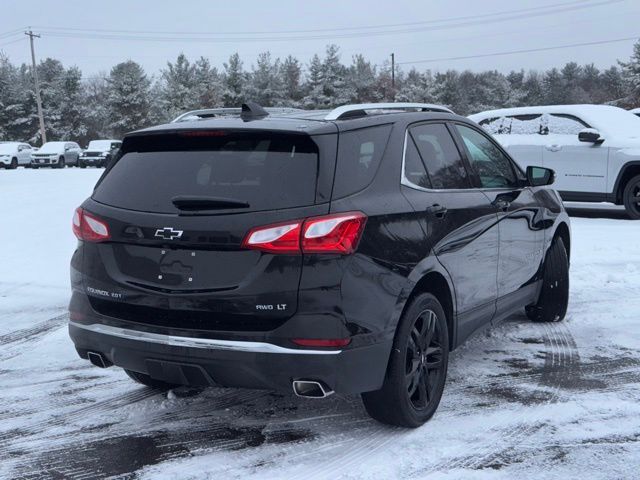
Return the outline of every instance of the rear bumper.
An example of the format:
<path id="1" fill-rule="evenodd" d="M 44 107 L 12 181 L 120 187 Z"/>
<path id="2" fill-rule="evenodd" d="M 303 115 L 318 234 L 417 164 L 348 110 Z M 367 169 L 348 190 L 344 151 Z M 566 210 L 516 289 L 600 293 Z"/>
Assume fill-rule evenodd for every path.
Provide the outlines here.
<path id="1" fill-rule="evenodd" d="M 171 383 L 264 389 L 292 392 L 292 381 L 301 379 L 320 381 L 332 390 L 341 393 L 354 394 L 378 389 L 382 386 L 392 342 L 384 342 L 360 347 L 341 350 L 307 350 L 288 348 L 265 342 L 217 340 L 150 333 L 95 323 L 88 325 L 70 322 L 69 332 L 80 356 L 86 359 L 88 351 L 100 353 L 116 366 L 150 375 L 154 378 Z"/>

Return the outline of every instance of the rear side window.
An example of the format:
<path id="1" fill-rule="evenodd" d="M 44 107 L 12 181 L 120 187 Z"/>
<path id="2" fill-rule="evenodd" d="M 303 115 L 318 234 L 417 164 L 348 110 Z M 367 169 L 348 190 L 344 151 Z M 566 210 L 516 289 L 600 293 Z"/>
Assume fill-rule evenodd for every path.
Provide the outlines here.
<path id="1" fill-rule="evenodd" d="M 391 124 L 350 131 L 340 133 L 338 147 L 338 160 L 336 170 L 333 197 L 340 198 L 360 191 L 369 185 L 373 179 L 377 170 L 384 152 L 391 129 Z"/>
<path id="2" fill-rule="evenodd" d="M 464 189 L 470 187 L 468 175 L 461 156 L 448 130 L 444 124 L 425 124 L 413 127 L 409 130 L 411 139 L 413 139 L 428 173 L 432 188 L 437 189 Z"/>
<path id="3" fill-rule="evenodd" d="M 179 212 L 171 200 L 179 196 L 212 197 L 244 202 L 250 206 L 239 211 L 245 212 L 278 209 L 312 205 L 315 199 L 318 162 L 318 150 L 316 144 L 306 135 L 220 131 L 195 131 L 164 135 L 151 135 L 128 138 L 123 147 L 123 154 L 97 186 L 92 198 L 99 202 L 121 208 L 160 213 L 174 213 Z"/>

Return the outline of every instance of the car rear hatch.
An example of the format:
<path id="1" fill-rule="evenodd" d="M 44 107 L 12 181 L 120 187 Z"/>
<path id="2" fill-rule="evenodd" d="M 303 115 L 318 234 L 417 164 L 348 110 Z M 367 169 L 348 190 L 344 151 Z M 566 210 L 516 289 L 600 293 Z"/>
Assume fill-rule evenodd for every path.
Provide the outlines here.
<path id="1" fill-rule="evenodd" d="M 211 331 L 269 331 L 281 325 L 296 312 L 298 286 L 302 268 L 302 256 L 294 254 L 271 254 L 242 247 L 243 240 L 252 228 L 329 213 L 330 180 L 335 163 L 335 135 L 312 136 L 301 132 L 242 130 L 221 130 L 187 130 L 131 136 L 123 144 L 122 155 L 104 174 L 90 199 L 83 204 L 84 211 L 107 225 L 109 237 L 106 241 L 85 242 L 83 258 L 86 290 L 93 308 L 98 313 L 129 322 L 172 329 Z"/>

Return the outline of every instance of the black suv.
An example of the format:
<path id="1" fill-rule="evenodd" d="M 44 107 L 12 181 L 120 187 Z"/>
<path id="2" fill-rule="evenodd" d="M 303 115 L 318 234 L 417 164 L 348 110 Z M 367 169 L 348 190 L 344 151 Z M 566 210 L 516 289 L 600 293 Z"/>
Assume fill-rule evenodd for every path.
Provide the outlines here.
<path id="1" fill-rule="evenodd" d="M 524 174 L 504 150 L 476 124 L 441 107 L 422 104 L 371 104 L 346 106 L 330 111 L 268 111 L 255 104 L 244 104 L 242 109 L 202 111 L 173 123 L 127 134 L 120 152 L 100 178 L 91 197 L 74 213 L 73 228 L 79 242 L 71 262 L 70 334 L 80 356 L 103 368 L 116 364 L 138 382 L 157 388 L 193 385 L 271 389 L 309 397 L 324 397 L 332 393 L 361 394 L 368 413 L 379 421 L 416 428 L 434 415 L 444 388 L 449 353 L 476 330 L 524 308 L 533 321 L 559 321 L 565 316 L 568 298 L 569 219 L 556 192 L 545 187 L 553 182 L 553 171 L 533 166 Z"/>

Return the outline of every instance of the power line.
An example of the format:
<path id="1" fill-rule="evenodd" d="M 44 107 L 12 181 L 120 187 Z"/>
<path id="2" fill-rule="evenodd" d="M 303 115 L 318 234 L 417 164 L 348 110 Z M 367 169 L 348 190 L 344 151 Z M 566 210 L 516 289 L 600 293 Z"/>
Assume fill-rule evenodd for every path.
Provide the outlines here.
<path id="1" fill-rule="evenodd" d="M 0 43 L 0 47 L 2 47 L 10 45 L 24 40 L 24 37 L 23 37 L 1 44 Z"/>
<path id="2" fill-rule="evenodd" d="M 385 28 L 395 28 L 422 25 L 429 25 L 456 21 L 486 18 L 493 17 L 500 15 L 517 14 L 570 6 L 584 6 L 581 8 L 588 8 L 593 5 L 584 5 L 595 0 L 578 0 L 574 1 L 522 9 L 518 9 L 470 16 L 454 17 L 413 22 L 390 24 L 367 25 L 354 27 L 346 27 L 315 29 L 293 30 L 249 31 L 198 31 L 200 32 L 189 31 L 124 30 L 85 28 L 59 27 L 36 26 L 35 28 L 51 30 L 84 32 L 93 33 L 105 33 L 116 34 L 118 33 L 147 35 L 145 34 L 158 35 L 231 35 L 289 34 L 304 33 L 315 33 L 345 31 L 352 31 Z M 592 6 L 597 6 L 600 4 L 596 4 Z"/>
<path id="3" fill-rule="evenodd" d="M 585 46 L 591 46 L 639 40 L 640 35 L 636 36 L 607 40 L 569 44 L 530 49 L 515 50 L 502 52 L 454 57 L 442 57 L 422 60 L 403 62 L 398 62 L 398 65 L 432 63 L 442 61 L 450 61 L 491 57 L 496 56 L 502 56 L 514 54 L 519 54 L 546 51 Z"/>
<path id="4" fill-rule="evenodd" d="M 22 27 L 24 28 L 21 28 L 5 32 L 1 33 L 0 34 L 0 39 L 1 39 L 13 36 L 17 34 L 21 34 L 26 27 Z"/>
<path id="5" fill-rule="evenodd" d="M 623 2 L 625 0 L 602 0 L 597 2 L 586 4 L 582 3 L 568 7 L 555 8 L 544 10 L 537 9 L 533 12 L 513 14 L 485 19 L 475 16 L 473 20 L 443 25 L 434 25 L 403 29 L 381 30 L 369 32 L 355 32 L 339 34 L 330 34 L 295 36 L 226 37 L 182 37 L 167 33 L 157 36 L 139 36 L 147 34 L 135 33 L 129 34 L 84 32 L 61 28 L 57 31 L 52 29 L 40 29 L 50 37 L 69 38 L 77 38 L 102 40 L 161 42 L 177 42 L 224 43 L 280 41 L 334 40 L 339 39 L 383 36 L 452 29 L 538 17 L 607 5 Z"/>

